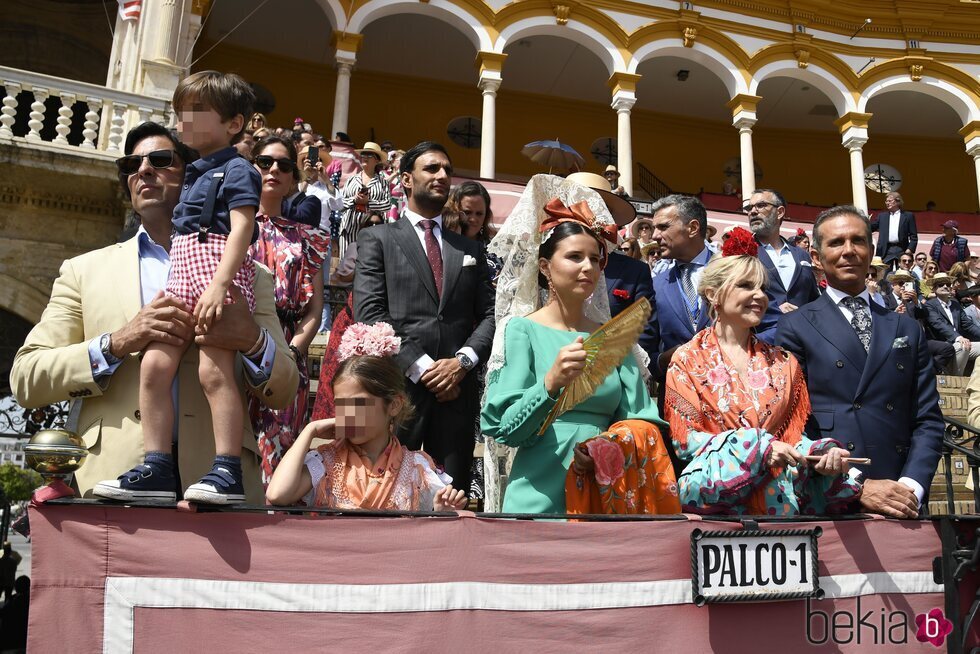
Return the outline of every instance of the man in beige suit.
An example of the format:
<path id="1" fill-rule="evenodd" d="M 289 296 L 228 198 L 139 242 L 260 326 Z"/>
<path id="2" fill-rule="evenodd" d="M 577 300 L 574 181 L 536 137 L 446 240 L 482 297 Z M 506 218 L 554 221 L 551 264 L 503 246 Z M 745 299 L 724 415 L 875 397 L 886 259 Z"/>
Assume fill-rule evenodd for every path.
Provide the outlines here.
<path id="1" fill-rule="evenodd" d="M 22 406 L 30 408 L 71 399 L 71 427 L 78 431 L 90 453 L 73 481 L 81 496 L 90 497 L 95 484 L 143 463 L 144 451 L 139 408 L 140 352 L 152 341 L 178 343 L 194 337 L 196 342 L 240 351 L 242 410 L 245 415 L 242 462 L 247 503 L 264 504 L 255 440 L 248 417 L 245 389 L 273 408 L 286 407 L 294 397 L 299 383 L 295 361 L 284 339 L 274 305 L 273 278 L 269 270 L 257 265 L 255 285 L 256 310 L 251 316 L 243 300 L 227 306 L 223 317 L 206 336 L 194 336 L 192 317 L 180 300 L 162 296 L 169 264 L 171 217 L 178 200 L 185 166 L 194 156 L 165 127 L 146 122 L 128 133 L 124 158 L 120 160 L 120 178 L 143 225 L 133 238 L 65 261 L 54 284 L 49 305 L 15 357 L 10 380 L 15 397 Z M 198 347 L 190 347 L 183 358 L 172 395 L 159 400 L 176 402 L 177 421 L 173 454 L 177 463 L 179 492 L 208 473 L 215 455 L 211 413 L 198 379 Z"/>

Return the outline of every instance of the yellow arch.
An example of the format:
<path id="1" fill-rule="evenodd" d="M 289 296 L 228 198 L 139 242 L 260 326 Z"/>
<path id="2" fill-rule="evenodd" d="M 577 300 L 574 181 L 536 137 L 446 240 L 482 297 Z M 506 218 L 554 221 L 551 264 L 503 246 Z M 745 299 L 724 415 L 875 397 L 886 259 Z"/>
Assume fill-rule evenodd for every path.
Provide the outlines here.
<path id="1" fill-rule="evenodd" d="M 748 70 L 754 75 L 765 66 L 776 61 L 785 60 L 796 61 L 796 50 L 806 50 L 809 54 L 809 62 L 814 63 L 820 63 L 821 67 L 836 78 L 845 88 L 854 93 L 859 93 L 857 76 L 849 66 L 835 55 L 812 43 L 801 44 L 795 43 L 780 43 L 767 46 L 756 53 L 751 59 Z"/>
<path id="2" fill-rule="evenodd" d="M 900 57 L 872 67 L 859 78 L 858 90 L 863 92 L 873 84 L 896 75 L 909 74 L 909 65 L 920 63 L 924 66 L 923 77 L 931 77 L 943 80 L 957 87 L 962 91 L 970 96 L 976 104 L 980 105 L 980 83 L 966 72 L 930 58 L 918 57 Z"/>
<path id="3" fill-rule="evenodd" d="M 575 22 L 594 30 L 606 38 L 611 45 L 617 49 L 623 62 L 628 62 L 631 55 L 627 47 L 628 35 L 618 23 L 607 15 L 586 5 L 569 3 L 571 9 L 568 19 L 569 23 Z M 558 25 L 553 4 L 550 0 L 527 0 L 519 2 L 512 2 L 504 7 L 496 14 L 493 25 L 495 36 L 495 49 L 499 51 L 499 35 L 508 28 L 528 19 L 539 18 L 547 18 L 554 21 Z M 574 32 L 570 30 L 569 38 L 574 38 Z"/>

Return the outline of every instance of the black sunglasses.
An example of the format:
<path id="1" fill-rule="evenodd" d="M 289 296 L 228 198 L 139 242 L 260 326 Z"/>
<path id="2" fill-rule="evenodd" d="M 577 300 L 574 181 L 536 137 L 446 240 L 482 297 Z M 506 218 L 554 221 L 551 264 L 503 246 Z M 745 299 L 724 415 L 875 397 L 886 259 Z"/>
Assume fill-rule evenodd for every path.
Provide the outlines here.
<path id="1" fill-rule="evenodd" d="M 144 155 L 129 155 L 116 159 L 115 162 L 120 173 L 126 175 L 131 175 L 138 172 L 142 164 L 143 158 L 147 159 L 152 167 L 158 169 L 170 167 L 174 165 L 176 152 L 172 150 L 157 150 Z"/>
<path id="2" fill-rule="evenodd" d="M 292 173 L 296 167 L 296 163 L 290 159 L 286 158 L 281 158 L 277 159 L 267 155 L 259 155 L 254 158 L 254 164 L 263 170 L 269 170 L 276 163 L 280 172 L 287 173 Z"/>

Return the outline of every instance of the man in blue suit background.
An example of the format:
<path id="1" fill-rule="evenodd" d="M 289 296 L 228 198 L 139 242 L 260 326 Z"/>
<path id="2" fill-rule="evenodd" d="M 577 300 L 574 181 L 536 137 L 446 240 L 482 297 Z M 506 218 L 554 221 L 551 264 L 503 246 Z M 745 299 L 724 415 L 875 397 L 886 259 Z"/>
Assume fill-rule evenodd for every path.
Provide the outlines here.
<path id="1" fill-rule="evenodd" d="M 863 510 L 895 517 L 915 518 L 937 467 L 944 428 L 932 364 L 924 334 L 917 322 L 905 315 L 889 311 L 870 299 L 864 283 L 871 261 L 872 239 L 869 221 L 852 205 L 831 208 L 819 215 L 813 227 L 813 264 L 823 269 L 829 286 L 819 299 L 781 318 L 777 332 L 776 342 L 796 355 L 805 371 L 817 433 L 807 434 L 812 438 L 832 437 L 858 457 L 870 457 L 871 465 L 853 467 L 852 474 L 863 477 L 864 489 L 860 502 Z"/>
<path id="2" fill-rule="evenodd" d="M 748 216 L 749 226 L 759 244 L 758 259 L 767 268 L 769 278 L 766 290 L 770 304 L 782 313 L 788 313 L 818 298 L 820 294 L 813 274 L 809 252 L 790 244 L 780 235 L 780 228 L 786 213 L 785 200 L 779 192 L 771 189 L 757 189 L 750 197 L 745 207 L 745 212 Z"/>

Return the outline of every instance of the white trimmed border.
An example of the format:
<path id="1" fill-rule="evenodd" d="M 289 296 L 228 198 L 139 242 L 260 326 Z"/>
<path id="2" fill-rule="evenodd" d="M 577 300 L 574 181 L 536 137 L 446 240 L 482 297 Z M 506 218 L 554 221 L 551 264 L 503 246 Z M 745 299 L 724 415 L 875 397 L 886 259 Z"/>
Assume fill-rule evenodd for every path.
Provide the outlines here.
<path id="1" fill-rule="evenodd" d="M 134 645 L 134 611 L 135 607 L 220 609 L 323 613 L 425 612 L 459 610 L 560 611 L 692 604 L 691 580 L 686 578 L 660 581 L 565 584 L 517 584 L 478 582 L 459 582 L 404 584 L 308 584 L 175 578 L 107 577 L 105 584 L 103 650 L 105 654 L 132 653 Z M 907 594 L 943 593 L 943 586 L 935 583 L 931 571 L 839 575 L 820 577 L 820 585 L 829 599 L 893 593 Z"/>

